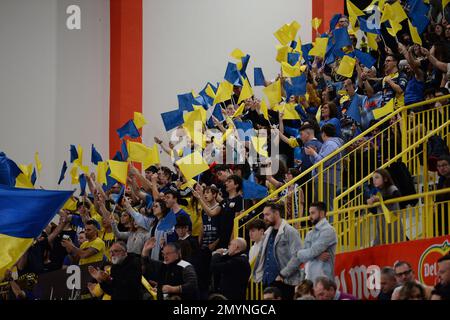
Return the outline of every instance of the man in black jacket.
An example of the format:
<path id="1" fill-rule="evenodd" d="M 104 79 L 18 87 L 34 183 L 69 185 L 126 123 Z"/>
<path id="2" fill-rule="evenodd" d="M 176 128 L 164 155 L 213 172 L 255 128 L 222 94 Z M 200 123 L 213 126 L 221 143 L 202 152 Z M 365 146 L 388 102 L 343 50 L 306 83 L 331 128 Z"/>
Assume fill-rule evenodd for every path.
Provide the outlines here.
<path id="1" fill-rule="evenodd" d="M 146 274 L 151 274 L 153 279 L 157 284 L 157 291 L 158 301 L 173 296 L 179 296 L 183 300 L 194 300 L 198 299 L 198 289 L 197 276 L 194 267 L 188 262 L 181 259 L 181 250 L 179 244 L 175 242 L 169 243 L 165 245 L 162 251 L 164 262 L 153 260 L 149 258 L 149 252 L 154 246 L 154 241 L 148 240 L 144 246 L 142 253 L 142 257 L 146 271 Z"/>
<path id="2" fill-rule="evenodd" d="M 251 270 L 248 258 L 244 253 L 247 247 L 246 240 L 242 238 L 238 238 L 231 241 L 228 247 L 228 250 L 223 249 L 219 249 L 213 253 L 211 265 L 212 272 L 220 274 L 220 279 L 219 292 L 229 299 L 232 300 L 245 300 L 246 296 L 246 290 L 251 272 Z"/>
<path id="3" fill-rule="evenodd" d="M 127 248 L 124 242 L 119 241 L 113 244 L 110 249 L 112 265 L 110 275 L 103 271 L 90 266 L 88 269 L 91 276 L 99 282 L 102 290 L 107 294 L 111 296 L 111 300 L 138 300 L 142 299 L 141 284 L 141 279 L 142 275 L 141 264 L 139 258 L 127 254 Z"/>

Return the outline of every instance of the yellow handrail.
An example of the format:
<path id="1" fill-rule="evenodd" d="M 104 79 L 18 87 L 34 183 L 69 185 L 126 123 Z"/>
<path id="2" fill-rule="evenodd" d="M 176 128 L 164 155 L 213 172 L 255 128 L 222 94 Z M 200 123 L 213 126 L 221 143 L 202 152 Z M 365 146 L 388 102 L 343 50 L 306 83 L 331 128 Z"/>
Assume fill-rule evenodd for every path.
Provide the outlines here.
<path id="1" fill-rule="evenodd" d="M 345 150 L 353 144 L 363 138 L 369 133 L 373 131 L 402 112 L 406 116 L 406 111 L 418 107 L 446 99 L 450 99 L 450 94 L 448 95 L 428 100 L 401 107 L 396 110 L 388 116 L 382 119 L 371 127 L 366 130 L 321 160 L 320 162 L 316 163 L 296 177 L 274 191 L 269 195 L 262 199 L 239 215 L 234 220 L 233 233 L 236 238 L 238 236 L 239 222 L 242 218 L 246 216 L 251 212 L 287 188 L 295 183 L 302 178 L 306 176 L 314 170 L 319 168 L 319 178 L 324 176 L 322 174 L 323 168 L 323 164 Z M 402 138 L 402 149 L 408 147 L 403 144 L 408 142 L 403 139 Z M 402 117 L 402 122 L 406 123 L 407 119 Z M 319 183 L 318 187 L 323 189 L 323 184 Z"/>
<path id="2" fill-rule="evenodd" d="M 397 161 L 401 157 L 402 157 L 409 152 L 418 146 L 426 141 L 432 136 L 436 135 L 437 133 L 450 125 L 450 120 L 439 127 L 431 131 L 426 135 L 400 152 L 400 153 L 396 155 L 379 167 L 380 169 L 384 168 Z M 372 177 L 373 174 L 369 174 L 351 187 L 342 193 L 337 196 L 334 200 L 334 207 L 336 208 L 340 207 L 338 201 L 342 199 L 342 198 L 358 188 Z"/>

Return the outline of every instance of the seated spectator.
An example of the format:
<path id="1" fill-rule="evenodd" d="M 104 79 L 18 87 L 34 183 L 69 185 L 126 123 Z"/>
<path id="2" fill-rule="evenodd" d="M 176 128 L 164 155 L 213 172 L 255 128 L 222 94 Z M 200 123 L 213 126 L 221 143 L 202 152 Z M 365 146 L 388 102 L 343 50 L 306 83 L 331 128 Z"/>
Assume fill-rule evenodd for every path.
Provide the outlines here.
<path id="1" fill-rule="evenodd" d="M 405 283 L 404 283 L 399 291 L 398 298 L 398 300 L 425 300 L 425 291 L 422 285 L 419 284 L 413 281 L 409 281 Z"/>
<path id="2" fill-rule="evenodd" d="M 228 300 L 245 300 L 247 286 L 251 271 L 248 258 L 245 254 L 247 247 L 245 239 L 241 238 L 236 238 L 229 243 L 228 250 L 222 248 L 215 251 L 212 256 L 211 265 L 212 272 L 220 274 L 219 293 L 223 294 Z"/>
<path id="3" fill-rule="evenodd" d="M 314 291 L 314 295 L 317 300 L 357 300 L 357 298 L 349 294 L 337 290 L 337 286 L 334 281 L 326 277 L 319 277 L 315 279 Z"/>
<path id="4" fill-rule="evenodd" d="M 394 269 L 390 267 L 384 267 L 381 269 L 380 280 L 380 292 L 377 298 L 379 300 L 391 300 L 392 294 L 397 285 L 396 275 Z"/>
<path id="5" fill-rule="evenodd" d="M 142 274 L 140 260 L 135 256 L 127 254 L 127 247 L 125 243 L 120 241 L 113 244 L 110 250 L 111 252 L 111 259 L 112 265 L 110 275 L 104 271 L 95 268 L 90 265 L 88 269 L 91 276 L 100 283 L 101 290 L 111 296 L 111 300 L 138 300 L 142 299 L 141 284 L 141 278 Z"/>
<path id="6" fill-rule="evenodd" d="M 280 289 L 276 287 L 268 287 L 264 289 L 263 294 L 263 300 L 282 300 L 282 295 Z"/>
<path id="7" fill-rule="evenodd" d="M 415 280 L 415 276 L 414 271 L 411 266 L 411 264 L 405 261 L 399 261 L 394 264 L 394 269 L 396 276 L 398 286 L 394 289 L 391 300 L 400 300 L 400 291 L 404 285 L 409 282 L 415 282 L 419 285 L 423 287 L 425 295 L 424 295 L 426 299 L 430 299 L 431 295 L 432 288 L 425 285 L 421 283 L 417 280 Z"/>
<path id="8" fill-rule="evenodd" d="M 314 293 L 314 285 L 312 281 L 310 280 L 304 280 L 296 287 L 295 291 L 294 300 L 315 300 Z"/>

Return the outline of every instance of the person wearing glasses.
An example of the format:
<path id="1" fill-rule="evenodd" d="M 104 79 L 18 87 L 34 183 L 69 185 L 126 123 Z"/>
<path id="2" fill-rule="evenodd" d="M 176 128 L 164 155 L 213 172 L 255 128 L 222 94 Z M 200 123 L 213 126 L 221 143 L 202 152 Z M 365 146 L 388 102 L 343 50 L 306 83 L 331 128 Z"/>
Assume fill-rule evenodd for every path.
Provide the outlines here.
<path id="1" fill-rule="evenodd" d="M 399 261 L 394 264 L 395 277 L 397 281 L 398 287 L 394 289 L 391 300 L 400 300 L 400 293 L 402 289 L 405 284 L 410 282 L 414 282 L 423 287 L 425 294 L 426 299 L 430 299 L 431 296 L 432 288 L 425 285 L 421 283 L 415 279 L 415 273 L 411 266 L 410 262 L 403 261 Z"/>
<path id="2" fill-rule="evenodd" d="M 129 255 L 127 252 L 127 246 L 123 241 L 118 241 L 111 246 L 110 251 L 112 265 L 109 273 L 89 265 L 88 270 L 90 274 L 100 285 L 103 292 L 111 296 L 111 300 L 138 300 L 142 299 L 141 284 L 142 271 L 141 266 L 140 259 L 133 255 Z"/>
<path id="3" fill-rule="evenodd" d="M 392 54 L 387 54 L 384 65 L 385 76 L 383 79 L 382 84 L 383 98 L 382 96 L 383 105 L 387 103 L 394 98 L 399 98 L 404 92 L 406 88 L 408 81 L 407 77 L 403 72 L 399 71 L 398 64 L 400 60 L 396 55 Z"/>

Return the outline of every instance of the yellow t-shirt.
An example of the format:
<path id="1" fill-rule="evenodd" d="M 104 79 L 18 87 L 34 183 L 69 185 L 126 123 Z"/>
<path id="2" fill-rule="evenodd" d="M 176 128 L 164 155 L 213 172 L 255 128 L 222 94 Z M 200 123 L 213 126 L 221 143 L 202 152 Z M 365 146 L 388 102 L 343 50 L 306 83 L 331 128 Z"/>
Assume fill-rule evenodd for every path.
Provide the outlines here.
<path id="1" fill-rule="evenodd" d="M 179 206 L 188 213 L 190 217 L 192 224 L 192 231 L 191 235 L 195 237 L 196 237 L 200 236 L 202 228 L 203 228 L 202 223 L 201 210 L 199 209 L 199 205 L 197 201 L 197 207 L 196 209 L 193 203 L 192 198 L 183 198 L 188 201 L 188 205 L 186 206 Z"/>
<path id="2" fill-rule="evenodd" d="M 87 241 L 81 244 L 80 249 L 93 248 L 99 251 L 95 254 L 87 258 L 83 258 L 79 260 L 79 265 L 82 265 L 91 263 L 100 262 L 103 260 L 103 256 L 105 253 L 105 245 L 104 241 L 97 237 L 97 238 L 91 241 Z"/>

